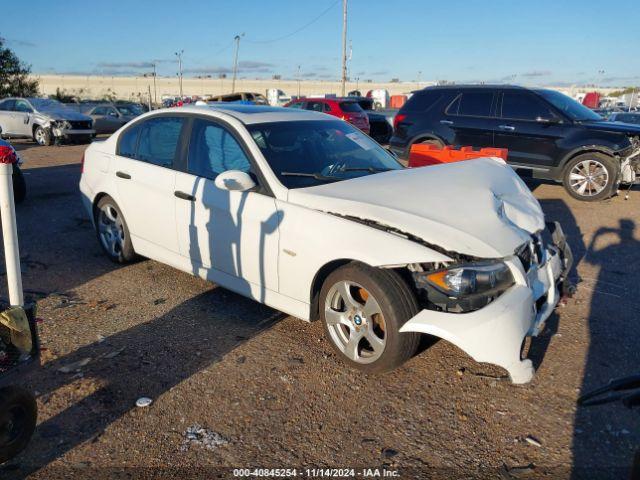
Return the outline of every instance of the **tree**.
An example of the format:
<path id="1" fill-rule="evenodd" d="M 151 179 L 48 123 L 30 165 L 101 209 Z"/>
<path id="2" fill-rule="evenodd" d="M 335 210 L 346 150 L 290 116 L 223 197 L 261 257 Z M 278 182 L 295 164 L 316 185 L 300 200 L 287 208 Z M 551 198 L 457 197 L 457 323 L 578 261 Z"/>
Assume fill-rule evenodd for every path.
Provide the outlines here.
<path id="1" fill-rule="evenodd" d="M 0 37 L 0 98 L 8 96 L 26 97 L 38 95 L 38 81 L 34 79 L 28 78 L 31 72 L 30 66 L 21 61 L 12 50 L 4 46 L 5 40 Z"/>

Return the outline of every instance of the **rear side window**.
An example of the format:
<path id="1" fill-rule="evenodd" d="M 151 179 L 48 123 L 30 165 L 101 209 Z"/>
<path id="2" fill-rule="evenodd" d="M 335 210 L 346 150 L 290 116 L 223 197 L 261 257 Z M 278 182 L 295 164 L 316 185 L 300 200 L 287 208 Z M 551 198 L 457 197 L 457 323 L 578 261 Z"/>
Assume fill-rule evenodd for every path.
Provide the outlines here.
<path id="1" fill-rule="evenodd" d="M 15 103 L 15 100 L 9 99 L 11 100 L 7 100 L 0 102 L 0 110 L 3 111 L 12 111 Z"/>
<path id="2" fill-rule="evenodd" d="M 535 121 L 538 117 L 545 118 L 555 118 L 556 116 L 550 108 L 543 102 L 530 94 L 522 92 L 506 92 L 503 94 L 502 107 L 502 117 L 512 119 Z"/>
<path id="3" fill-rule="evenodd" d="M 438 102 L 442 98 L 443 94 L 441 91 L 435 90 L 430 91 L 423 91 L 413 94 L 402 108 L 403 112 L 423 112 L 428 110 Z"/>
<path id="4" fill-rule="evenodd" d="M 176 152 L 181 130 L 183 123 L 183 119 L 179 117 L 156 117 L 143 122 L 140 126 L 140 130 L 136 158 L 156 165 L 167 167 L 172 167 Z"/>
<path id="5" fill-rule="evenodd" d="M 293 108 L 300 109 L 304 107 L 304 102 L 295 102 L 297 103 L 293 103 L 287 108 Z"/>
<path id="6" fill-rule="evenodd" d="M 118 155 L 130 158 L 136 158 L 136 148 L 137 144 L 138 136 L 140 129 L 139 124 L 129 128 L 123 132 L 119 139 L 118 144 L 118 149 L 117 153 Z"/>
<path id="7" fill-rule="evenodd" d="M 362 109 L 358 103 L 354 102 L 342 102 L 339 104 L 342 111 L 347 112 L 353 113 L 362 112 Z"/>
<path id="8" fill-rule="evenodd" d="M 239 170 L 248 173 L 251 169 L 251 164 L 240 145 L 230 132 L 223 127 L 213 122 L 201 119 L 194 119 L 189 146 L 188 163 L 188 172 L 195 175 L 211 179 L 215 179 L 218 174 L 228 170 Z"/>
<path id="9" fill-rule="evenodd" d="M 448 114 L 453 115 L 485 117 L 490 117 L 493 100 L 493 92 L 489 91 L 481 91 L 479 92 L 466 92 L 457 97 L 455 101 L 450 106 L 447 111 Z"/>

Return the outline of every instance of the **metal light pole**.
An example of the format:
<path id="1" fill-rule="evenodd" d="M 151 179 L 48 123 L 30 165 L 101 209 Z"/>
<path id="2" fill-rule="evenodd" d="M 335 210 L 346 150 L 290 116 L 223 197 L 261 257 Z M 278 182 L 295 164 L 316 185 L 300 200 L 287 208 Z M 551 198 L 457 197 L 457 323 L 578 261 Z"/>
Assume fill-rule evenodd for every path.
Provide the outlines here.
<path id="1" fill-rule="evenodd" d="M 346 87 L 347 67 L 347 0 L 343 0 L 343 21 L 342 44 L 342 65 L 341 88 L 341 96 L 345 96 Z"/>
<path id="2" fill-rule="evenodd" d="M 179 79 L 179 88 L 180 98 L 182 101 L 183 95 L 183 86 L 182 77 L 183 79 L 182 70 L 182 56 L 184 52 L 184 50 L 180 50 L 179 52 L 175 52 L 176 57 L 177 55 L 179 66 L 179 71 L 178 75 Z"/>
<path id="3" fill-rule="evenodd" d="M 302 66 L 298 65 L 297 70 L 297 76 L 298 90 L 297 94 L 298 98 L 300 98 L 301 90 L 301 80 L 300 73 L 301 67 Z"/>
<path id="4" fill-rule="evenodd" d="M 152 64 L 153 68 L 153 78 L 154 98 L 154 104 L 157 105 L 157 98 L 156 79 L 156 64 L 155 62 Z"/>
<path id="5" fill-rule="evenodd" d="M 421 74 L 423 73 L 420 71 L 418 71 L 417 86 L 418 90 L 420 88 Z"/>
<path id="6" fill-rule="evenodd" d="M 237 75 L 238 55 L 239 51 L 239 47 L 241 36 L 244 36 L 244 32 L 240 35 L 236 35 L 234 38 L 235 42 L 236 40 L 236 45 L 234 59 L 232 86 L 231 93 L 235 93 L 235 84 Z"/>

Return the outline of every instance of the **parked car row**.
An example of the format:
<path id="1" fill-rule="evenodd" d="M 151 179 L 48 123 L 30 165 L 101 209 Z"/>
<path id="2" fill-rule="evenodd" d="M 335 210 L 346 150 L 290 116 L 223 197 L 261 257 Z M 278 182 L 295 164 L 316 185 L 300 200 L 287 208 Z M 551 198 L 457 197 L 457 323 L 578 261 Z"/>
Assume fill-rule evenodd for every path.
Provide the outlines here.
<path id="1" fill-rule="evenodd" d="M 413 144 L 422 143 L 441 145 L 507 148 L 509 165 L 523 173 L 538 178 L 562 182 L 570 195 L 580 200 L 593 201 L 607 198 L 616 192 L 620 183 L 634 183 L 640 171 L 640 126 L 628 123 L 608 122 L 588 108 L 557 91 L 541 89 L 529 89 L 512 86 L 469 85 L 429 87 L 414 93 L 394 119 L 394 133 L 389 146 L 399 157 L 406 158 Z"/>

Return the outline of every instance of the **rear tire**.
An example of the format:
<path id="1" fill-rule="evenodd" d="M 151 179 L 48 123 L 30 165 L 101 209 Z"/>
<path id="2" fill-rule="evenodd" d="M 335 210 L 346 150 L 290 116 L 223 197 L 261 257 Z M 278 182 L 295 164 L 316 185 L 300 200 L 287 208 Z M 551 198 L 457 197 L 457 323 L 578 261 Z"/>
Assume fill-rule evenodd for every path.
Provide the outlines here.
<path id="1" fill-rule="evenodd" d="M 604 154 L 595 152 L 584 153 L 569 160 L 564 170 L 563 179 L 563 184 L 566 190 L 572 197 L 582 201 L 599 201 L 608 198 L 614 194 L 619 183 L 620 163 L 614 158 Z"/>
<path id="2" fill-rule="evenodd" d="M 135 260 L 136 256 L 130 236 L 128 227 L 120 209 L 114 200 L 109 196 L 105 194 L 98 202 L 96 206 L 94 219 L 98 241 L 104 252 L 113 262 L 121 264 L 129 263 Z"/>
<path id="3" fill-rule="evenodd" d="M 33 394 L 19 387 L 11 386 L 0 390 L 0 465 L 19 454 L 27 445 L 35 429 L 37 421 L 37 404 Z"/>
<path id="4" fill-rule="evenodd" d="M 320 315 L 327 338 L 342 360 L 349 365 L 366 373 L 381 373 L 395 369 L 411 358 L 418 349 L 421 335 L 417 333 L 399 333 L 400 328 L 419 311 L 417 300 L 402 278 L 397 273 L 390 270 L 376 269 L 360 263 L 350 263 L 332 272 L 324 282 L 320 295 Z"/>

